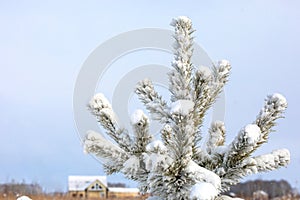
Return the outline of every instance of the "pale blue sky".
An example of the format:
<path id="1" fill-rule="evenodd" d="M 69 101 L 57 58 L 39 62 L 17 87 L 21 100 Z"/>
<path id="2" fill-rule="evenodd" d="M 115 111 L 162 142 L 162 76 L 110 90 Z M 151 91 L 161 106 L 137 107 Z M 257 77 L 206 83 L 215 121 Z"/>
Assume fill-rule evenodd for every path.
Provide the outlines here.
<path id="1" fill-rule="evenodd" d="M 91 157 L 84 154 L 74 124 L 72 106 L 72 98 L 75 80 L 83 62 L 96 47 L 113 36 L 130 30 L 148 27 L 171 29 L 169 25 L 172 18 L 181 15 L 186 15 L 192 19 L 194 24 L 196 40 L 206 51 L 212 60 L 227 59 L 232 63 L 232 72 L 229 83 L 226 87 L 226 124 L 229 139 L 232 139 L 241 127 L 254 120 L 262 105 L 266 95 L 276 92 L 284 94 L 290 104 L 284 119 L 280 119 L 275 133 L 272 133 L 268 143 L 258 153 L 265 153 L 277 148 L 288 148 L 291 152 L 291 164 L 286 168 L 273 172 L 250 177 L 268 179 L 286 179 L 294 186 L 300 187 L 300 168 L 299 133 L 298 129 L 300 93 L 299 66 L 297 59 L 299 58 L 300 34 L 300 2 L 295 0 L 281 1 L 276 0 L 264 1 L 161 1 L 93 1 L 0 1 L 0 109 L 0 183 L 14 179 L 20 182 L 23 178 L 28 182 L 35 181 L 44 186 L 49 191 L 67 189 L 67 175 L 102 175 L 103 171 L 100 164 Z M 119 181 L 120 175 L 108 178 L 113 182 Z M 128 185 L 134 185 L 131 181 Z"/>

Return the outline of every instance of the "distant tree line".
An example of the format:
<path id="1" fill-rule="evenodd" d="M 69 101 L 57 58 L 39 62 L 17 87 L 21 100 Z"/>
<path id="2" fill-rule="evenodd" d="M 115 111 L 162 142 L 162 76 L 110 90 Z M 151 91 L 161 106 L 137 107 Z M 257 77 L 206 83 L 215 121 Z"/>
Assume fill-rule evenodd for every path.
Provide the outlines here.
<path id="1" fill-rule="evenodd" d="M 29 183 L 18 183 L 12 182 L 10 183 L 0 184 L 0 193 L 6 195 L 20 195 L 24 194 L 29 195 L 38 195 L 43 193 L 43 189 L 42 188 L 39 184 L 35 183 L 27 184 Z"/>
<path id="2" fill-rule="evenodd" d="M 126 188 L 126 184 L 122 183 L 112 183 L 108 182 L 108 187 L 115 187 Z"/>
<path id="3" fill-rule="evenodd" d="M 256 180 L 252 181 L 248 181 L 243 183 L 240 183 L 236 185 L 231 187 L 230 191 L 226 192 L 227 195 L 231 195 L 234 194 L 239 197 L 252 197 L 254 192 L 259 191 L 263 191 L 267 193 L 269 197 L 269 198 L 280 197 L 290 194 L 291 194 L 295 191 L 294 190 L 288 182 L 284 180 L 277 181 L 271 180 L 273 181 L 261 180 Z"/>

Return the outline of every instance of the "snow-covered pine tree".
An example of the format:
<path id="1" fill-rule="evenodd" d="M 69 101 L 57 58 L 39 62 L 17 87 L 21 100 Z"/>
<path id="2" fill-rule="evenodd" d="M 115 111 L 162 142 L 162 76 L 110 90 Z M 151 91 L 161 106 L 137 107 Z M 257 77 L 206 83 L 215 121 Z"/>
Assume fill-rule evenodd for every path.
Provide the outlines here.
<path id="1" fill-rule="evenodd" d="M 84 141 L 85 152 L 91 153 L 101 159 L 107 174 L 122 172 L 127 177 L 138 182 L 141 192 L 151 194 L 150 199 L 167 199 L 171 200 L 200 199 L 204 200 L 225 198 L 219 194 L 229 189 L 231 185 L 238 183 L 241 178 L 251 174 L 273 170 L 288 164 L 290 160 L 290 152 L 286 149 L 276 150 L 269 154 L 253 157 L 252 153 L 268 140 L 269 134 L 273 129 L 276 120 L 281 117 L 287 106 L 286 98 L 279 94 L 274 94 L 267 97 L 264 106 L 254 121 L 242 128 L 234 140 L 230 144 L 225 144 L 225 127 L 223 121 L 213 121 L 208 132 L 208 142 L 200 147 L 199 143 L 202 138 L 201 127 L 207 111 L 212 106 L 228 79 L 231 67 L 228 61 L 223 60 L 214 65 L 213 70 L 205 67 L 194 68 L 191 59 L 193 52 L 192 21 L 186 17 L 178 17 L 172 21 L 171 25 L 175 27 L 175 33 L 173 70 L 169 74 L 169 89 L 171 93 L 171 106 L 155 91 L 152 81 L 147 79 L 138 83 L 135 92 L 148 110 L 153 120 L 158 120 L 164 125 L 161 131 L 161 139 L 155 140 L 149 129 L 149 119 L 141 110 L 137 110 L 132 116 L 131 121 L 133 128 L 133 134 L 129 134 L 127 130 L 119 126 L 114 113 L 110 104 L 102 94 L 96 94 L 89 103 L 89 109 L 106 131 L 107 137 L 93 131 L 88 132 Z"/>

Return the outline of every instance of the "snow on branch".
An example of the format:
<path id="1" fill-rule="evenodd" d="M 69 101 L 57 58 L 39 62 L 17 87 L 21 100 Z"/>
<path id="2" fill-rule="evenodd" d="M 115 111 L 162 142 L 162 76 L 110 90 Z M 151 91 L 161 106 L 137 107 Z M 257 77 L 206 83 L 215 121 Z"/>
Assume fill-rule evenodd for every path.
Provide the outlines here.
<path id="1" fill-rule="evenodd" d="M 176 161 L 173 166 L 174 174 L 176 174 L 180 171 L 182 167 L 177 166 L 186 166 L 191 159 L 193 155 L 193 151 L 195 134 L 195 128 L 193 118 L 192 109 L 193 111 L 194 102 L 190 100 L 181 99 L 183 100 L 178 100 L 172 103 L 171 110 L 170 112 L 172 117 L 170 125 L 174 134 L 172 134 L 172 143 L 168 142 L 167 143 L 170 150 L 171 157 Z"/>
<path id="2" fill-rule="evenodd" d="M 204 116 L 206 111 L 210 108 L 213 103 L 214 103 L 218 96 L 221 92 L 225 84 L 228 80 L 229 75 L 231 68 L 231 67 L 230 63 L 226 60 L 221 60 L 215 65 L 214 66 L 212 71 L 213 81 L 211 87 L 210 85 L 210 90 L 209 94 L 207 98 L 203 104 L 204 104 L 202 109 L 199 109 L 199 112 L 200 116 Z"/>
<path id="3" fill-rule="evenodd" d="M 220 167 L 215 170 L 217 174 L 221 177 L 222 183 L 221 191 L 225 191 L 229 190 L 231 185 L 234 185 L 240 182 L 240 180 L 246 176 L 247 176 L 258 173 L 257 172 L 256 161 L 252 158 L 247 158 L 240 162 L 233 167 L 232 168 L 228 168 Z"/>
<path id="4" fill-rule="evenodd" d="M 282 94 L 275 93 L 275 94 L 267 96 L 264 107 L 262 109 L 257 117 L 255 122 L 260 128 L 262 133 L 262 137 L 260 139 L 258 143 L 258 147 L 259 146 L 267 141 L 268 139 L 269 134 L 272 130 L 272 129 L 276 124 L 276 120 L 283 117 L 282 113 L 286 110 L 287 106 L 287 102 L 284 96 L 280 95 Z"/>
<path id="5" fill-rule="evenodd" d="M 289 150 L 285 149 L 281 149 L 277 150 L 274 150 L 272 153 L 254 157 L 255 162 L 256 160 L 258 172 L 263 172 L 278 169 L 279 167 L 286 166 L 289 164 L 290 160 L 290 154 Z"/>
<path id="6" fill-rule="evenodd" d="M 145 80 L 139 82 L 136 87 L 135 92 L 138 96 L 140 100 L 144 103 L 147 110 L 151 113 L 151 117 L 154 119 L 159 120 L 162 122 L 168 121 L 169 116 L 168 111 L 167 103 L 163 100 L 162 99 L 161 95 L 160 95 L 156 92 L 152 83 L 149 79 L 145 79 Z"/>
<path id="7" fill-rule="evenodd" d="M 107 135 L 108 135 L 117 143 L 123 148 L 127 150 L 131 147 L 132 141 L 127 131 L 119 127 L 117 123 L 115 115 L 110 104 L 103 94 L 99 93 L 94 96 L 91 100 L 89 104 L 89 108 L 93 115 L 95 115 L 98 121 L 106 131 Z"/>
<path id="8" fill-rule="evenodd" d="M 219 192 L 212 184 L 205 182 L 197 182 L 191 189 L 190 196 L 189 196 L 191 200 L 212 200 L 216 198 L 219 193 Z"/>
<path id="9" fill-rule="evenodd" d="M 145 149 L 147 145 L 151 142 L 152 138 L 152 137 L 149 132 L 149 120 L 142 110 L 136 110 L 131 117 L 131 123 L 133 127 L 133 130 L 135 134 L 135 139 L 134 137 L 135 144 L 133 148 L 134 148 L 135 153 L 141 153 L 145 152 Z"/>
<path id="10" fill-rule="evenodd" d="M 186 100 L 182 99 L 183 100 L 178 100 L 172 103 L 171 109 L 170 111 L 171 115 L 177 114 L 180 115 L 185 116 L 189 114 L 193 109 L 194 105 L 194 102 L 190 100 Z"/>
<path id="11" fill-rule="evenodd" d="M 84 151 L 87 153 L 91 153 L 97 156 L 103 163 L 105 167 L 106 171 L 106 172 L 110 174 L 118 171 L 123 167 L 123 163 L 128 159 L 129 155 L 122 149 L 110 141 L 106 139 L 99 133 L 92 131 L 88 131 L 84 141 Z"/>
<path id="12" fill-rule="evenodd" d="M 229 148 L 225 155 L 223 163 L 227 168 L 235 167 L 235 164 L 240 162 L 244 160 L 245 158 L 249 157 L 250 153 L 255 149 L 255 146 L 259 140 L 261 133 L 259 127 L 255 124 L 250 124 L 246 126 L 239 132 L 239 134 L 238 135 L 229 146 Z"/>
<path id="13" fill-rule="evenodd" d="M 185 170 L 186 172 L 190 174 L 191 178 L 192 178 L 196 181 L 194 182 L 206 182 L 212 184 L 218 191 L 221 187 L 221 180 L 219 176 L 213 172 L 207 169 L 200 166 L 193 161 L 190 161 L 187 166 Z"/>
<path id="14" fill-rule="evenodd" d="M 224 86 L 228 79 L 231 68 L 230 63 L 226 60 L 221 60 L 213 67 L 212 72 L 206 67 L 202 67 L 197 71 L 193 81 L 194 89 L 194 99 L 195 103 L 194 112 L 195 119 L 194 121 L 199 130 L 202 125 L 205 115 L 208 110 L 216 100 L 219 94 L 221 93 Z M 202 138 L 200 131 L 196 136 L 196 142 L 198 143 Z"/>
<path id="15" fill-rule="evenodd" d="M 229 169 L 225 172 L 225 170 L 222 171 L 223 168 L 219 168 L 217 174 L 221 177 L 222 181 L 222 190 L 225 191 L 229 189 L 231 185 L 233 185 L 239 182 L 243 177 L 254 174 L 262 172 L 265 172 L 278 169 L 278 168 L 287 166 L 289 164 L 290 160 L 290 152 L 286 149 L 281 149 L 277 150 L 274 150 L 272 153 L 258 156 L 251 158 L 247 158 L 239 164 L 234 167 Z"/>
<path id="16" fill-rule="evenodd" d="M 210 154 L 214 153 L 216 151 L 217 147 L 223 146 L 225 141 L 225 127 L 224 122 L 220 121 L 213 121 L 209 130 L 209 137 L 207 142 L 206 145 L 207 152 Z"/>
<path id="17" fill-rule="evenodd" d="M 191 189 L 190 195 L 190 199 L 214 199 L 219 193 L 220 188 L 221 190 L 221 180 L 219 176 L 213 172 L 200 166 L 193 161 L 190 161 L 186 168 L 186 172 L 190 174 L 191 180 L 192 178 L 195 183 Z"/>
<path id="18" fill-rule="evenodd" d="M 175 33 L 174 37 L 175 41 L 173 45 L 174 51 L 174 60 L 172 63 L 174 70 L 170 71 L 169 78 L 170 83 L 169 85 L 172 95 L 171 99 L 173 102 L 180 99 L 185 99 L 190 100 L 192 99 L 191 94 L 191 80 L 193 67 L 191 62 L 191 58 L 193 53 L 193 37 L 191 36 L 194 31 L 192 28 L 192 24 L 191 20 L 185 17 L 178 17 L 172 21 L 171 25 L 175 27 Z"/>
<path id="19" fill-rule="evenodd" d="M 173 131 L 171 126 L 169 125 L 171 124 L 168 124 L 164 125 L 164 126 L 161 131 L 161 136 L 162 140 L 167 147 L 168 145 L 169 147 L 170 143 L 172 143 L 173 139 L 172 140 L 173 135 Z"/>
<path id="20" fill-rule="evenodd" d="M 202 124 L 204 115 L 205 115 L 205 110 L 209 109 L 204 107 L 204 106 L 208 105 L 207 102 L 210 98 L 210 96 L 212 89 L 211 87 L 213 78 L 212 73 L 212 71 L 207 67 L 202 66 L 196 71 L 193 82 L 194 92 L 194 99 L 195 105 L 194 109 L 195 109 L 194 113 L 195 117 L 195 125 L 198 126 Z"/>
<path id="21" fill-rule="evenodd" d="M 228 80 L 229 75 L 231 68 L 229 61 L 225 60 L 220 60 L 213 68 L 213 80 L 211 93 L 206 103 L 206 106 L 203 108 L 208 108 L 214 103 L 218 96 L 221 92 L 224 86 Z M 205 110 L 201 112 L 204 112 L 208 109 L 203 109 Z"/>

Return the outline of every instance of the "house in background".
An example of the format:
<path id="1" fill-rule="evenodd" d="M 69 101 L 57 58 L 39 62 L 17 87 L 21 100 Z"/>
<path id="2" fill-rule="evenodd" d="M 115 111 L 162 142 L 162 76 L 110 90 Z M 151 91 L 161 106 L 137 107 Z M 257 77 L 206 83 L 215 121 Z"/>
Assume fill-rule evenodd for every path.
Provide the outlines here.
<path id="1" fill-rule="evenodd" d="M 93 198 L 103 199 L 108 198 L 129 198 L 140 197 L 138 188 L 132 188 L 112 187 L 108 187 L 107 180 L 106 176 L 69 176 L 68 179 L 68 193 L 70 197 L 75 197 L 88 198 L 92 199 Z"/>
<path id="2" fill-rule="evenodd" d="M 107 198 L 108 192 L 107 181 L 106 176 L 69 176 L 68 179 L 68 188 L 69 196 L 74 197 L 97 198 Z"/>

